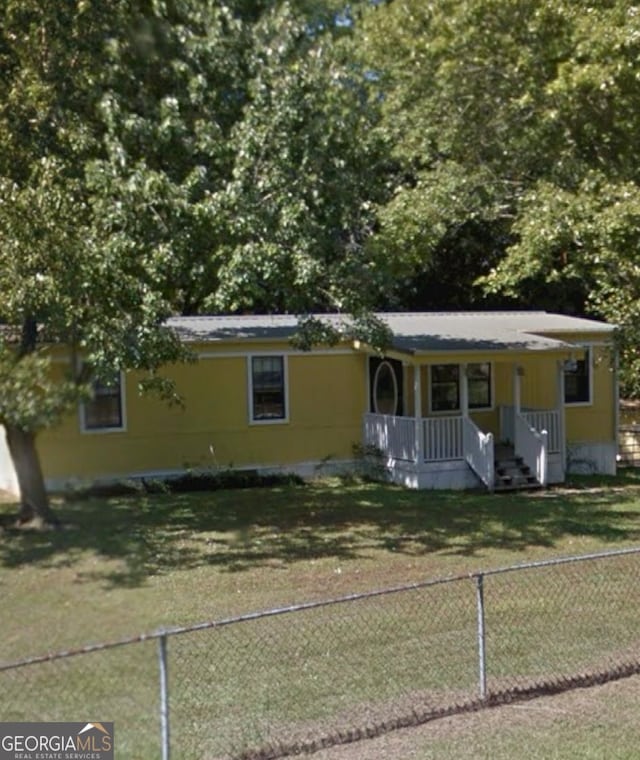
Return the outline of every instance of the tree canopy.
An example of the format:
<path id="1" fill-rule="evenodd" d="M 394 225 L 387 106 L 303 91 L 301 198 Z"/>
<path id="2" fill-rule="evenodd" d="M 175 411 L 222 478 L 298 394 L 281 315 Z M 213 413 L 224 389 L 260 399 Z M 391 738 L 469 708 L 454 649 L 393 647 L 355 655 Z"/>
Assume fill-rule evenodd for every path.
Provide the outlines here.
<path id="1" fill-rule="evenodd" d="M 397 0 L 346 4 L 338 0 L 113 0 L 109 5 L 95 0 L 0 0 L 0 320 L 5 341 L 0 354 L 0 418 L 14 452 L 35 451 L 33 435 L 89 390 L 91 377 L 106 379 L 122 368 L 145 370 L 145 384 L 171 395 L 157 368 L 185 355 L 174 337 L 160 326 L 169 313 L 338 311 L 358 315 L 357 328 L 374 337 L 380 326 L 369 317 L 371 308 L 465 308 L 478 301 L 593 313 L 620 323 L 628 388 L 633 389 L 640 338 L 639 247 L 640 8 L 624 0 L 595 0 L 584 7 L 565 0 Z M 66 380 L 52 382 L 40 345 L 64 341 L 73 354 Z M 317 324 L 308 323 L 307 341 L 322 337 Z M 41 488 L 30 505 L 44 502 Z"/>
<path id="2" fill-rule="evenodd" d="M 369 99 L 364 74 L 349 57 L 349 41 L 339 29 L 329 35 L 309 30 L 308 22 L 285 5 L 264 16 L 254 29 L 255 42 L 248 60 L 247 99 L 243 114 L 232 131 L 233 171 L 220 202 L 224 241 L 215 251 L 218 286 L 203 301 L 205 309 L 240 311 L 351 311 L 374 306 L 385 286 L 385 258 L 374 259 L 363 246 L 374 225 L 373 203 L 382 199 L 379 179 L 380 147 L 370 135 L 377 111 Z"/>
<path id="3" fill-rule="evenodd" d="M 400 0 L 372 8 L 362 26 L 361 49 L 365 60 L 378 76 L 384 114 L 381 127 L 399 165 L 394 199 L 382 206 L 377 244 L 427 270 L 434 279 L 449 267 L 452 256 L 464 259 L 470 241 L 483 241 L 466 271 L 482 285 L 485 295 L 512 298 L 512 303 L 596 314 L 621 324 L 625 348 L 638 344 L 637 274 L 639 233 L 638 214 L 640 87 L 637 65 L 640 48 L 640 7 L 623 0 L 597 0 L 584 5 L 546 0 L 473 0 L 425 2 Z M 626 352 L 625 366 L 631 369 L 633 356 Z"/>
<path id="4" fill-rule="evenodd" d="M 362 253 L 362 242 L 371 224 L 371 173 L 376 171 L 369 129 L 374 108 L 364 90 L 362 73 L 345 56 L 339 41 L 346 33 L 329 2 L 264 3 L 241 0 L 115 0 L 107 6 L 97 1 L 1 0 L 0 45 L 0 319 L 5 326 L 0 379 L 0 414 L 16 464 L 28 449 L 25 468 L 17 467 L 27 513 L 47 510 L 41 482 L 29 497 L 35 464 L 34 433 L 41 427 L 55 422 L 89 387 L 92 376 L 108 380 L 116 370 L 134 368 L 147 371 L 144 385 L 172 391 L 157 375 L 157 367 L 185 355 L 175 338 L 161 325 L 168 314 L 216 310 L 259 310 L 362 309 L 373 302 L 373 291 L 361 287 L 360 273 L 376 271 Z M 66 381 L 53 380 L 39 346 L 57 342 L 70 346 L 72 359 Z"/>

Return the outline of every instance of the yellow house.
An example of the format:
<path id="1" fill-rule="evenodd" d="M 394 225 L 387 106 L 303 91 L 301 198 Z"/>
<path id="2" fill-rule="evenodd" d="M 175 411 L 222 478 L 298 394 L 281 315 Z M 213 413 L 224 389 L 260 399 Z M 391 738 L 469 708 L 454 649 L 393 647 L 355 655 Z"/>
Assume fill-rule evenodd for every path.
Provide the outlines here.
<path id="1" fill-rule="evenodd" d="M 568 469 L 614 474 L 616 466 L 617 386 L 612 344 L 613 326 L 595 321 L 540 312 L 381 313 L 395 337 L 383 357 L 366 345 L 351 341 L 306 352 L 294 349 L 290 341 L 298 326 L 295 316 L 179 317 L 167 322 L 198 356 L 198 362 L 165 367 L 185 402 L 184 407 L 170 407 L 156 398 L 139 396 L 136 372 L 123 373 L 117 386 L 96 386 L 94 398 L 38 439 L 45 480 L 50 488 L 135 477 L 168 477 L 192 469 L 228 468 L 292 472 L 304 475 L 355 467 L 354 450 L 376 452 L 393 481 L 414 488 L 465 488 L 483 485 L 490 490 L 562 482 Z M 10 464 L 5 452 L 0 452 L 5 487 L 11 487 Z"/>

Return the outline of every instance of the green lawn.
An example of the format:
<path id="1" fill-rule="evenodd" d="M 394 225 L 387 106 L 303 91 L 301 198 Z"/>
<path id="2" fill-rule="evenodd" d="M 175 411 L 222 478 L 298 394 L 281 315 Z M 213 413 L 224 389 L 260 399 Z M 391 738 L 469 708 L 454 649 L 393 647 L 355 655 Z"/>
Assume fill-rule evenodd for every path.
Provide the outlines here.
<path id="1" fill-rule="evenodd" d="M 57 505 L 65 529 L 42 533 L 11 528 L 11 505 L 0 506 L 0 590 L 4 604 L 0 661 L 148 631 L 292 603 L 539 559 L 640 544 L 640 476 L 630 471 L 616 478 L 581 478 L 566 488 L 528 494 L 413 492 L 382 485 L 323 481 L 307 486 L 72 501 Z M 310 726 L 379 720 L 390 702 L 405 710 L 409 691 L 428 700 L 437 691 L 455 695 L 473 687 L 476 676 L 474 594 L 471 580 L 460 584 L 304 613 L 253 623 L 178 637 L 169 641 L 175 738 L 187 758 L 189 737 L 210 735 L 210 756 L 264 741 L 278 724 L 289 721 L 304 733 Z M 487 578 L 490 684 L 496 687 L 545 672 L 545 668 L 583 668 L 611 648 L 621 657 L 635 646 L 635 595 L 628 594 L 629 566 L 593 566 L 594 582 L 611 584 L 611 597 L 619 601 L 613 629 L 597 616 L 603 610 L 581 570 L 563 570 L 557 593 L 548 595 L 549 571 Z M 147 757 L 135 742 L 144 735 L 151 744 L 157 736 L 155 643 L 147 642 L 133 647 L 10 672 L 11 683 L 0 698 L 0 719 L 77 719 L 49 698 L 56 685 L 68 695 L 68 711 L 80 705 L 104 705 L 120 728 L 120 746 L 133 757 Z M 556 659 L 551 663 L 540 654 L 546 636 Z M 575 619 L 588 642 L 576 647 Z M 550 630 L 544 620 L 563 619 Z"/>

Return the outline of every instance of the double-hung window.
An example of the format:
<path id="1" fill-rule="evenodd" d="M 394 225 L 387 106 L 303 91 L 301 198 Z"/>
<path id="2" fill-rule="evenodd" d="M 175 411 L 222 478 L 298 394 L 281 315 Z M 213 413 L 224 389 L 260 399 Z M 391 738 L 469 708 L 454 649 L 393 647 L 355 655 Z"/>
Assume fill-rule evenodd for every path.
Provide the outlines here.
<path id="1" fill-rule="evenodd" d="M 459 365 L 453 364 L 447 364 L 443 365 L 433 365 L 431 368 L 431 410 L 435 412 L 456 411 L 460 409 L 460 369 Z"/>
<path id="2" fill-rule="evenodd" d="M 591 373 L 590 369 L 591 361 L 591 351 L 587 348 L 584 358 L 565 363 L 564 374 L 565 404 L 591 404 Z"/>
<path id="3" fill-rule="evenodd" d="M 251 420 L 255 422 L 283 421 L 287 419 L 286 381 L 285 360 L 284 356 L 251 356 L 250 361 L 250 388 Z"/>
<path id="4" fill-rule="evenodd" d="M 430 408 L 432 412 L 456 412 L 461 410 L 461 383 L 463 366 L 456 364 L 445 364 L 441 365 L 432 365 L 430 369 Z M 470 410 L 491 409 L 492 402 L 491 363 L 470 363 L 466 365 L 466 372 L 468 395 L 468 406 Z"/>
<path id="5" fill-rule="evenodd" d="M 474 410 L 491 408 L 492 404 L 491 371 L 491 363 L 472 363 L 467 365 L 468 395 L 468 400 L 469 408 Z"/>
<path id="6" fill-rule="evenodd" d="M 83 430 L 92 432 L 124 430 L 125 426 L 122 374 L 118 373 L 109 383 L 98 379 L 92 383 L 92 394 L 91 398 L 83 402 L 81 412 Z"/>

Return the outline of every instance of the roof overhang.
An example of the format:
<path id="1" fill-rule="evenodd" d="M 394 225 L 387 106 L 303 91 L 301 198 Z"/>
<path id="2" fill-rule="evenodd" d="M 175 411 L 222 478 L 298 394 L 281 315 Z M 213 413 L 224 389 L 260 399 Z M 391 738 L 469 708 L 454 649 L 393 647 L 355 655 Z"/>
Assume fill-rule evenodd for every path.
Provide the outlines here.
<path id="1" fill-rule="evenodd" d="M 603 322 L 543 312 L 455 312 L 439 313 L 423 312 L 419 313 L 377 314 L 388 326 L 392 334 L 391 345 L 386 348 L 385 353 L 405 361 L 418 362 L 428 357 L 462 354 L 471 358 L 481 356 L 496 359 L 543 353 L 561 356 L 571 355 L 580 350 L 580 342 L 610 342 L 614 327 Z M 252 315 L 248 316 L 177 317 L 167 321 L 184 342 L 220 343 L 231 342 L 289 342 L 297 332 L 299 319 L 294 315 Z M 341 315 L 317 315 L 318 319 L 324 320 L 341 331 L 349 322 Z M 357 351 L 374 352 L 373 348 L 365 342 L 349 342 Z M 343 334 L 348 341 L 348 329 Z"/>
<path id="2" fill-rule="evenodd" d="M 557 345 L 534 349 L 517 346 L 498 348 L 494 346 L 490 348 L 425 350 L 409 351 L 394 347 L 385 349 L 384 355 L 410 365 L 441 363 L 447 363 L 448 357 L 465 357 L 470 363 L 487 361 L 514 363 L 536 355 L 552 356 L 560 360 L 581 358 L 587 349 L 582 345 L 563 342 Z M 356 341 L 353 346 L 355 350 L 371 355 L 381 353 L 370 345 Z"/>

